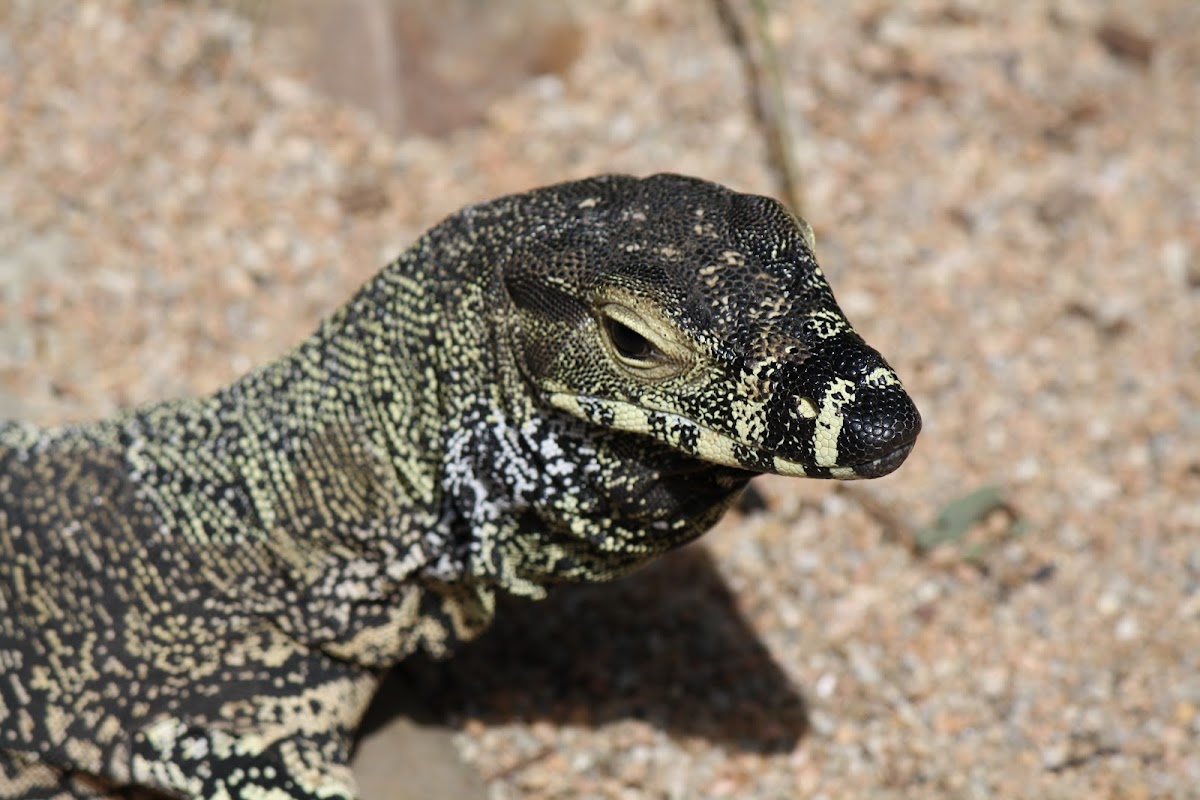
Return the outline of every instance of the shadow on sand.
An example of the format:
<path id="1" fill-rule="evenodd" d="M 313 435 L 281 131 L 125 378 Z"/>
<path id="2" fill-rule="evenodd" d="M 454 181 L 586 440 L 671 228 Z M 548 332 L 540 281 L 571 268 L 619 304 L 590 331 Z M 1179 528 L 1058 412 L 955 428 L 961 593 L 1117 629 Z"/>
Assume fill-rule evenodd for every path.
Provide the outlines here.
<path id="1" fill-rule="evenodd" d="M 469 717 L 491 724 L 543 720 L 562 725 L 593 726 L 621 719 L 643 719 L 677 737 L 699 737 L 728 746 L 766 753 L 791 751 L 807 729 L 806 703 L 739 612 L 733 596 L 703 546 L 691 546 L 662 558 L 644 570 L 609 584 L 562 587 L 540 603 L 510 598 L 500 603 L 495 623 L 482 637 L 463 647 L 447 662 L 413 657 L 392 671 L 367 715 L 362 731 L 365 736 L 399 715 L 424 724 L 455 724 Z"/>

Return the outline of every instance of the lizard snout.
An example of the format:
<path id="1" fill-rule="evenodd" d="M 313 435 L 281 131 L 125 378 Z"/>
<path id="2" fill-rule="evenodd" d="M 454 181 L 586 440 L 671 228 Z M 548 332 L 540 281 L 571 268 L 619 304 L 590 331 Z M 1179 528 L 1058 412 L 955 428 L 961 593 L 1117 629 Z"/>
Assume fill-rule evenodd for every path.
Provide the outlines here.
<path id="1" fill-rule="evenodd" d="M 891 367 L 872 349 L 865 345 L 842 363 L 840 372 L 849 378 L 834 380 L 828 397 L 839 396 L 844 400 L 837 408 L 841 419 L 837 432 L 835 453 L 831 467 L 849 472 L 845 477 L 873 478 L 888 474 L 899 466 L 911 451 L 922 426 L 920 414 Z"/>
<path id="2" fill-rule="evenodd" d="M 886 475 L 900 466 L 911 451 L 921 428 L 921 418 L 910 398 L 903 392 L 870 393 L 863 409 L 849 409 L 839 437 L 839 449 L 843 461 L 857 477 L 870 478 Z"/>

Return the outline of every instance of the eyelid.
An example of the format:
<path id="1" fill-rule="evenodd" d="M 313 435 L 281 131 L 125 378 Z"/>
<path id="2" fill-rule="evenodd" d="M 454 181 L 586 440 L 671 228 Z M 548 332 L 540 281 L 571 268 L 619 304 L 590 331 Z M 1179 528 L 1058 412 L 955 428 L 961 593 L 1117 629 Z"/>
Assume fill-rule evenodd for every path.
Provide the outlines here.
<path id="1" fill-rule="evenodd" d="M 599 321 L 602 327 L 607 327 L 606 320 L 610 320 L 624 326 L 645 339 L 656 352 L 653 356 L 642 358 L 629 358 L 619 352 L 609 333 L 605 332 L 604 339 L 615 360 L 630 373 L 644 379 L 661 380 L 674 377 L 687 370 L 694 362 L 694 358 L 688 349 L 675 342 L 666 338 L 638 312 L 621 303 L 605 303 L 597 309 L 601 318 Z"/>
<path id="2" fill-rule="evenodd" d="M 661 360 L 666 356 L 652 341 L 636 329 L 606 314 L 604 320 L 609 339 L 624 359 L 641 362 L 649 362 Z M 631 342 L 621 343 L 621 338 L 629 338 Z"/>
<path id="3" fill-rule="evenodd" d="M 668 351 L 669 346 L 662 342 L 660 337 L 636 311 L 617 303 L 608 303 L 599 309 L 602 316 L 620 324 L 646 339 L 651 345 L 664 354 Z"/>

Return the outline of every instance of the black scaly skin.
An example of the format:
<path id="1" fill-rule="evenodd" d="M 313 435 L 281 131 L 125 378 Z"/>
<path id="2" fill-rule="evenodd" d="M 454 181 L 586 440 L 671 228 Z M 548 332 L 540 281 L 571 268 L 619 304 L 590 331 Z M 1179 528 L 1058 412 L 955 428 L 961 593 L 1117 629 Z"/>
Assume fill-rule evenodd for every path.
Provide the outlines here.
<path id="1" fill-rule="evenodd" d="M 294 352 L 206 398 L 158 404 L 94 424 L 51 429 L 0 423 L 0 799 L 140 797 L 131 787 L 154 787 L 170 796 L 250 800 L 355 797 L 346 761 L 351 736 L 384 668 L 420 648 L 441 656 L 488 625 L 496 590 L 540 597 L 549 583 L 612 578 L 706 531 L 755 472 L 846 478 L 884 475 L 904 461 L 920 428 L 920 417 L 889 366 L 850 329 L 814 259 L 810 229 L 773 201 L 675 175 L 644 179 L 610 176 L 544 188 L 469 208 L 441 223 L 375 278 Z"/>

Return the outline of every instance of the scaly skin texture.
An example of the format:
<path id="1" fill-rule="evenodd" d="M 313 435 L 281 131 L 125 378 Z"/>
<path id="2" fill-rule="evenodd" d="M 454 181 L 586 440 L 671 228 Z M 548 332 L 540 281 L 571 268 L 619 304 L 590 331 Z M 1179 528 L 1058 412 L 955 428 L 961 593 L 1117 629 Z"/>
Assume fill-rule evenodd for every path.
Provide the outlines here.
<path id="1" fill-rule="evenodd" d="M 0 423 L 0 799 L 140 797 L 146 786 L 170 796 L 256 800 L 355 797 L 346 763 L 352 735 L 383 669 L 420 648 L 440 657 L 487 626 L 497 590 L 540 597 L 550 583 L 610 579 L 708 530 L 755 472 L 846 478 L 885 475 L 905 459 L 921 426 L 919 415 L 888 364 L 859 338 L 842 315 L 813 256 L 811 230 L 776 202 L 689 178 L 665 175 L 645 179 L 611 176 L 544 188 L 466 209 L 435 228 L 384 270 L 295 351 L 207 398 L 162 403 L 94 424 L 51 429 Z"/>

